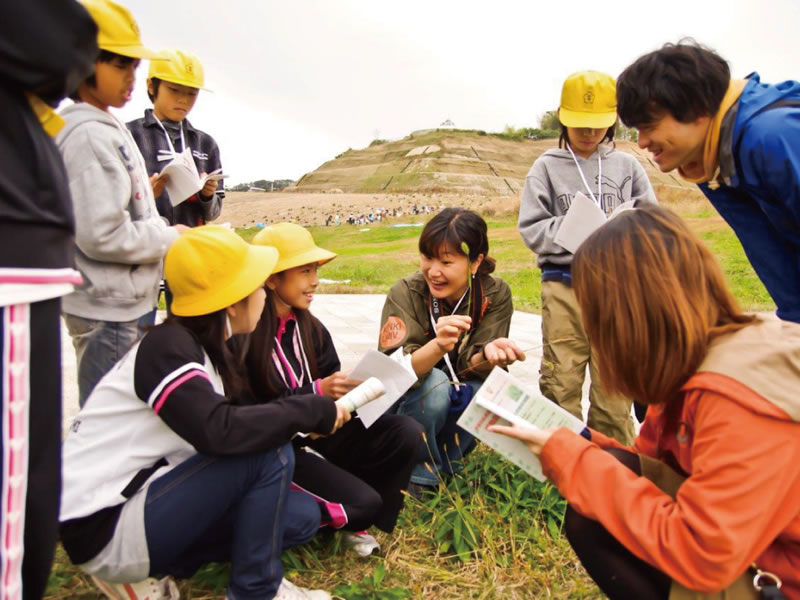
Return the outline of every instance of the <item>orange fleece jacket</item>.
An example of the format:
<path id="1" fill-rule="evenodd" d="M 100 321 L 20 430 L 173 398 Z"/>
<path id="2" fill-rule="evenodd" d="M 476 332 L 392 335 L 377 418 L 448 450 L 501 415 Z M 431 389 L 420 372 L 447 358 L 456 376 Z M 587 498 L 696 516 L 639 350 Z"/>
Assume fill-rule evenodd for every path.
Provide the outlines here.
<path id="1" fill-rule="evenodd" d="M 688 426 L 682 443 L 675 435 L 659 440 L 664 418 L 659 406 L 651 406 L 632 449 L 592 430 L 592 441 L 561 428 L 547 442 L 540 457 L 545 474 L 578 512 L 599 522 L 631 552 L 690 589 L 711 593 L 726 588 L 753 563 L 781 577 L 786 598 L 800 599 L 800 423 L 792 422 L 786 413 L 744 385 L 719 373 L 698 373 L 683 386 L 684 402 L 680 420 Z M 647 479 L 637 476 L 604 450 L 607 446 L 623 448 L 655 458 L 667 451 L 672 453 L 688 476 L 674 501 Z"/>

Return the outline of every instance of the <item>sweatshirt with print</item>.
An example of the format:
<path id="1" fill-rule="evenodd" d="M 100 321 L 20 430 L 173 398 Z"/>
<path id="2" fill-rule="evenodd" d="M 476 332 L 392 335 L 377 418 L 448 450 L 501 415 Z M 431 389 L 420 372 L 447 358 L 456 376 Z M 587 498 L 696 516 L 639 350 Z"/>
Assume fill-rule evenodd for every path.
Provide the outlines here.
<path id="1" fill-rule="evenodd" d="M 144 161 L 133 139 L 124 124 L 109 113 L 85 103 L 77 103 L 64 109 L 61 114 L 67 123 L 55 140 L 65 162 L 75 214 L 76 244 L 75 262 L 84 279 L 84 284 L 63 299 L 63 312 L 80 317 L 108 321 L 127 321 L 136 319 L 156 307 L 163 258 L 168 248 L 179 234 L 158 215 Z"/>
<path id="2" fill-rule="evenodd" d="M 574 160 L 568 149 L 555 148 L 546 151 L 533 164 L 525 180 L 519 212 L 518 229 L 526 245 L 537 254 L 537 263 L 539 267 L 547 263 L 558 265 L 570 265 L 573 257 L 571 253 L 555 242 L 555 237 L 576 193 L 581 192 L 589 197 L 596 196 L 600 191 L 600 205 L 606 215 L 610 215 L 617 206 L 630 200 L 656 203 L 655 195 L 644 169 L 633 156 L 608 146 L 599 146 L 597 151 L 586 160 L 576 154 Z M 586 181 L 585 185 L 581 175 L 581 171 Z"/>

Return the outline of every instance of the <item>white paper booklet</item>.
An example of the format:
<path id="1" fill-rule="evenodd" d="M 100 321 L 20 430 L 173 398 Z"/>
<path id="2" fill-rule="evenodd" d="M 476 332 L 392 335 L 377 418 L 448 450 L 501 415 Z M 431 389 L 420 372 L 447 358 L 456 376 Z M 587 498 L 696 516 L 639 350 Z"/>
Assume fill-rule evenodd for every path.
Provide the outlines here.
<path id="1" fill-rule="evenodd" d="M 357 413 L 367 429 L 396 402 L 418 379 L 411 366 L 410 356 L 405 356 L 401 347 L 395 353 L 389 356 L 375 350 L 369 350 L 351 371 L 348 376 L 353 379 L 367 380 L 371 377 L 379 379 L 385 390 L 383 394 L 377 398 L 358 408 Z"/>
<path id="2" fill-rule="evenodd" d="M 577 192 L 574 197 L 567 213 L 562 221 L 554 240 L 558 244 L 570 252 L 574 254 L 578 248 L 591 234 L 608 220 L 605 214 L 598 204 L 581 192 Z M 628 201 L 620 205 L 614 210 L 609 218 L 613 218 L 620 213 L 634 208 L 634 201 Z"/>
<path id="3" fill-rule="evenodd" d="M 458 425 L 540 481 L 545 479 L 538 459 L 521 441 L 488 431 L 487 427 L 495 424 L 508 425 L 510 421 L 528 426 L 544 429 L 563 426 L 577 433 L 584 429 L 584 423 L 539 393 L 531 390 L 516 378 L 499 367 L 495 367 L 490 374 L 458 421 Z M 508 418 L 504 418 L 496 413 L 503 413 Z M 487 406 L 495 409 L 490 411 Z"/>
<path id="4" fill-rule="evenodd" d="M 198 172 L 191 153 L 191 149 L 187 147 L 183 152 L 175 154 L 173 160 L 160 172 L 169 176 L 165 186 L 170 198 L 171 206 L 176 206 L 201 190 L 207 181 L 212 180 L 216 181 L 228 177 L 218 169 L 201 178 Z"/>

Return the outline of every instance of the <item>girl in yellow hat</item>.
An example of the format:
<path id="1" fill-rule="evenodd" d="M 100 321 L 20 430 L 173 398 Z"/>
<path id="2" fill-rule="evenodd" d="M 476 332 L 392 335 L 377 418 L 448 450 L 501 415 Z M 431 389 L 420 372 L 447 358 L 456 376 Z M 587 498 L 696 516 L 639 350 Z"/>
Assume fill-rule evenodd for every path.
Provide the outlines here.
<path id="1" fill-rule="evenodd" d="M 571 285 L 571 266 L 573 255 L 555 241 L 560 226 L 571 205 L 576 193 L 581 192 L 591 199 L 608 215 L 621 203 L 632 200 L 655 203 L 655 194 L 643 168 L 633 156 L 615 149 L 613 141 L 617 118 L 615 81 L 609 75 L 593 71 L 582 71 L 571 75 L 564 81 L 558 114 L 561 125 L 559 147 L 545 152 L 535 161 L 526 178 L 520 207 L 518 228 L 524 241 L 537 254 L 537 264 L 542 273 L 542 321 L 543 355 L 539 381 L 542 394 L 582 419 L 581 398 L 587 362 L 591 376 L 589 426 L 624 443 L 631 443 L 634 434 L 630 400 L 603 392 L 587 336 L 581 321 L 580 310 Z"/>
<path id="2" fill-rule="evenodd" d="M 308 311 L 318 284 L 318 268 L 337 255 L 316 246 L 310 232 L 295 223 L 280 223 L 268 227 L 257 234 L 252 243 L 269 245 L 278 248 L 280 259 L 266 283 L 267 297 L 262 316 L 251 338 L 246 360 L 253 395 L 260 400 L 298 394 L 313 393 L 337 399 L 361 382 L 351 380 L 340 369 L 340 361 L 328 330 Z M 379 549 L 376 539 L 365 531 L 370 525 L 388 533 L 392 531 L 403 503 L 402 491 L 407 487 L 420 443 L 421 430 L 413 419 L 395 415 L 384 415 L 367 430 L 359 418 L 351 421 L 333 436 L 318 439 L 296 438 L 297 447 L 305 446 L 315 452 L 297 451 L 294 484 L 319 498 L 327 525 L 349 531 L 345 541 L 363 556 Z"/>
<path id="3" fill-rule="evenodd" d="M 165 261 L 165 274 L 175 295 L 167 321 L 151 329 L 97 385 L 72 424 L 63 448 L 63 492 L 61 506 L 61 539 L 66 552 L 111 598 L 172 598 L 154 578 L 169 575 L 186 578 L 208 561 L 232 561 L 227 598 L 331 598 L 326 592 L 306 592 L 281 579 L 280 549 L 306 542 L 317 532 L 321 511 L 310 497 L 289 490 L 295 458 L 289 439 L 299 431 L 333 434 L 350 416 L 329 398 L 306 395 L 258 406 L 239 407 L 229 401 L 246 383 L 226 342 L 232 335 L 250 333 L 258 322 L 265 300 L 263 284 L 279 258 L 274 248 L 249 245 L 227 228 L 209 225 L 189 231 L 170 248 Z"/>

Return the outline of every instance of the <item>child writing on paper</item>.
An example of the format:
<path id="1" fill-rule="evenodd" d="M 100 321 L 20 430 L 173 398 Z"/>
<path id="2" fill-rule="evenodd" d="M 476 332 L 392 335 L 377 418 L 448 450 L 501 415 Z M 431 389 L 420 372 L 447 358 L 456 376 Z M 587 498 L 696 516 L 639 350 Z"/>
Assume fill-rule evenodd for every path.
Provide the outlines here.
<path id="1" fill-rule="evenodd" d="M 310 232 L 295 223 L 279 223 L 265 228 L 254 237 L 253 244 L 277 247 L 280 258 L 265 286 L 267 298 L 258 326 L 251 336 L 246 358 L 252 393 L 257 398 L 275 398 L 296 394 L 311 393 L 338 399 L 361 382 L 349 379 L 340 369 L 340 362 L 328 329 L 308 311 L 318 284 L 318 267 L 335 258 L 335 254 L 316 246 Z M 412 418 L 387 414 L 382 416 L 368 429 L 356 417 L 335 435 L 316 439 L 297 437 L 295 443 L 297 448 L 294 484 L 317 497 L 322 507 L 326 524 L 349 531 L 345 541 L 364 557 L 379 549 L 377 541 L 364 530 L 373 525 L 385 532 L 392 532 L 403 503 L 402 491 L 407 488 L 421 438 L 421 429 Z"/>
<path id="2" fill-rule="evenodd" d="M 538 430 L 492 426 L 491 430 L 521 439 L 540 459 L 543 471 L 569 503 L 564 526 L 567 537 L 591 577 L 612 600 L 635 598 L 683 600 L 755 600 L 759 598 L 800 598 L 800 365 L 800 324 L 743 313 L 727 288 L 725 278 L 714 256 L 678 216 L 654 205 L 621 214 L 592 234 L 576 252 L 573 271 L 574 287 L 588 333 L 598 350 L 600 372 L 608 389 L 648 404 L 647 417 L 632 447 L 625 447 L 593 430 L 589 440 L 562 428 Z M 760 577 L 761 595 L 754 587 L 754 566 L 781 578 L 783 595 L 776 594 L 774 577 Z"/>
<path id="3" fill-rule="evenodd" d="M 192 227 L 204 224 L 218 218 L 225 194 L 222 180 L 208 180 L 201 191 L 188 198 L 171 199 L 165 189 L 166 176 L 158 177 L 165 166 L 173 159 L 174 153 L 181 153 L 188 147 L 201 177 L 221 168 L 218 145 L 210 135 L 192 126 L 187 117 L 195 105 L 200 90 L 204 88 L 204 71 L 199 59 L 193 54 L 175 49 L 167 49 L 160 53 L 169 60 L 151 63 L 148 78 L 148 94 L 154 108 L 145 110 L 144 117 L 132 121 L 127 124 L 145 160 L 152 182 L 158 213 L 171 224 L 177 223 Z"/>
<path id="4" fill-rule="evenodd" d="M 571 262 L 574 255 L 553 241 L 577 191 L 584 192 L 608 215 L 619 205 L 630 200 L 655 203 L 655 195 L 644 170 L 633 156 L 614 150 L 613 139 L 617 117 L 615 83 L 609 75 L 592 71 L 574 73 L 564 82 L 559 110 L 561 129 L 559 148 L 546 151 L 533 164 L 526 178 L 520 208 L 518 228 L 526 245 L 537 254 L 537 263 L 542 273 L 542 321 L 543 355 L 539 381 L 541 393 L 581 419 L 581 400 L 587 362 L 590 368 L 591 385 L 588 425 L 625 443 L 632 441 L 634 432 L 629 402 L 608 395 L 602 389 L 589 342 L 582 324 L 580 312 L 571 287 Z"/>

